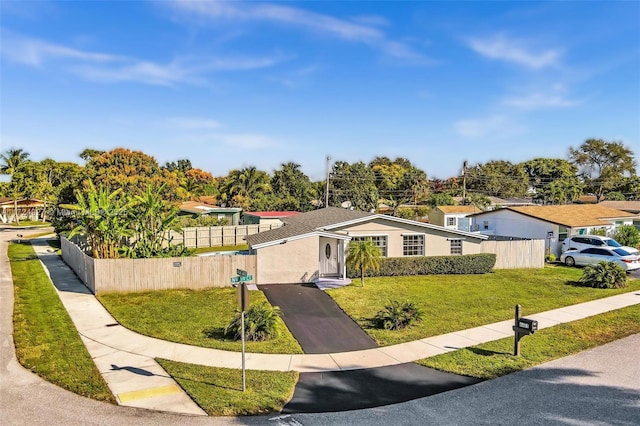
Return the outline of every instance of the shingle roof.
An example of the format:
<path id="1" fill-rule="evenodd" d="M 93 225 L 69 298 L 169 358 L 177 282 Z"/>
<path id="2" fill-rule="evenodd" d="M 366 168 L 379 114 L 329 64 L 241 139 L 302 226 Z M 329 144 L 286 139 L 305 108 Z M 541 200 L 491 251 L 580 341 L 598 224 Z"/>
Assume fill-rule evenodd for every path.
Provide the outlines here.
<path id="1" fill-rule="evenodd" d="M 637 217 L 637 215 L 614 209 L 599 204 L 595 205 L 583 204 L 585 205 L 559 205 L 506 207 L 506 209 L 513 211 L 532 217 L 568 227 L 597 226 L 604 226 L 607 222 L 602 219 L 624 218 Z M 501 210 L 496 210 L 489 212 L 479 213 L 475 216 L 478 216 L 500 211 Z"/>
<path id="2" fill-rule="evenodd" d="M 444 213 L 452 214 L 457 213 L 478 213 L 482 211 L 482 210 L 472 205 L 459 205 L 455 206 L 438 206 L 437 208 Z"/>
<path id="3" fill-rule="evenodd" d="M 640 213 L 640 201 L 601 201 L 599 205 L 619 210 L 624 211 L 635 213 Z"/>

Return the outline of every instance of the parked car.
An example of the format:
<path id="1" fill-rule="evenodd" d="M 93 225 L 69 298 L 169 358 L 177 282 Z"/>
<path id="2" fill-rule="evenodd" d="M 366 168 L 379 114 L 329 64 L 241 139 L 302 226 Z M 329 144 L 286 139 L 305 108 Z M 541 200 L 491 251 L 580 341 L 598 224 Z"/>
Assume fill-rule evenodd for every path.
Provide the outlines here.
<path id="1" fill-rule="evenodd" d="M 564 239 L 562 244 L 561 251 L 564 252 L 570 249 L 574 249 L 579 250 L 591 247 L 601 247 L 620 248 L 631 254 L 640 255 L 639 251 L 635 248 L 622 245 L 614 239 L 607 237 L 595 235 L 579 235 Z"/>
<path id="2" fill-rule="evenodd" d="M 591 247 L 580 250 L 576 250 L 572 249 L 565 252 L 560 256 L 560 261 L 569 266 L 583 266 L 591 264 L 596 264 L 603 261 L 613 262 L 620 266 L 626 271 L 630 271 L 640 269 L 640 263 L 639 256 L 631 254 L 621 248 L 605 247 Z"/>

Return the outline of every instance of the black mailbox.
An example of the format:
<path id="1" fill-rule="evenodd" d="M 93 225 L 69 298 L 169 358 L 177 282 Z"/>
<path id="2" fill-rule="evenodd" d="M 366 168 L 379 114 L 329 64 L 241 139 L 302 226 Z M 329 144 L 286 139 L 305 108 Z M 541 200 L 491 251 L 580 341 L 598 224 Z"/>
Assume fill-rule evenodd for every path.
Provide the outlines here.
<path id="1" fill-rule="evenodd" d="M 524 318 L 519 318 L 517 321 L 517 327 L 513 327 L 519 329 L 516 331 L 522 332 L 526 332 L 530 334 L 533 334 L 538 328 L 538 322 L 535 320 Z"/>

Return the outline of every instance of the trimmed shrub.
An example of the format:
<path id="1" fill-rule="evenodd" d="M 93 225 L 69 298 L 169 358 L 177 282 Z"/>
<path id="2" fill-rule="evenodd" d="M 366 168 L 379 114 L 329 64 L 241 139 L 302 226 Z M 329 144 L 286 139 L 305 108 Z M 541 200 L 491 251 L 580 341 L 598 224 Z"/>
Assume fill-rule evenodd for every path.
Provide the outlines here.
<path id="1" fill-rule="evenodd" d="M 546 256 L 546 260 L 551 263 L 556 262 L 557 259 L 555 254 L 551 253 L 550 254 Z"/>
<path id="2" fill-rule="evenodd" d="M 277 307 L 273 307 L 264 302 L 260 304 L 251 306 L 245 313 L 245 339 L 252 341 L 263 341 L 275 337 L 279 334 L 279 324 L 278 319 L 280 315 L 280 309 Z M 242 331 L 241 322 L 241 312 L 237 311 L 234 317 L 224 330 L 224 335 L 229 336 L 235 340 L 240 340 Z"/>
<path id="3" fill-rule="evenodd" d="M 481 274 L 490 273 L 496 262 L 496 254 L 483 253 L 481 254 L 446 256 L 381 258 L 379 271 L 369 271 L 369 276 L 397 276 L 420 275 L 453 274 Z M 352 268 L 348 268 L 347 273 L 348 277 L 355 278 L 359 276 L 359 272 Z"/>
<path id="4" fill-rule="evenodd" d="M 601 262 L 594 265 L 588 265 L 584 268 L 583 273 L 579 281 L 582 285 L 595 288 L 602 288 L 606 289 L 611 288 L 623 288 L 627 286 L 627 276 L 625 271 L 618 265 L 612 262 Z"/>
<path id="5" fill-rule="evenodd" d="M 421 321 L 423 314 L 421 310 L 411 302 L 407 301 L 403 302 L 395 301 L 391 301 L 381 310 L 375 315 L 374 322 L 376 327 L 391 330 L 398 330 L 407 327 L 413 322 Z"/>

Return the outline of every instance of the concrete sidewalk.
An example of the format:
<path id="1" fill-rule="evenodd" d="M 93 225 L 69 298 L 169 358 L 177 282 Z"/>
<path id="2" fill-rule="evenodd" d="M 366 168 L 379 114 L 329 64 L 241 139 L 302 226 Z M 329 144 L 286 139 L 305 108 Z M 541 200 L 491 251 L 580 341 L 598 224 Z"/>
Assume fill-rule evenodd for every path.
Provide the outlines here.
<path id="1" fill-rule="evenodd" d="M 87 289 L 57 255 L 53 255 L 44 241 L 33 240 L 34 248 L 49 270 L 55 269 L 55 274 L 51 274 L 53 282 L 60 288 L 66 288 L 58 293 L 76 324 L 89 350 L 102 354 L 99 350 L 126 353 L 146 359 L 163 358 L 186 363 L 229 368 L 241 368 L 241 353 L 199 347 L 165 341 L 141 335 L 118 325 L 116 321 Z M 268 354 L 248 353 L 246 357 L 246 368 L 254 370 L 317 372 L 349 370 L 382 367 L 406 363 L 490 341 L 513 336 L 513 320 L 504 321 L 392 346 L 349 352 L 321 354 Z M 541 329 L 629 306 L 640 304 L 640 291 L 635 291 L 619 295 L 526 316 L 537 320 Z M 125 365 L 120 362 L 114 365 Z"/>
<path id="2" fill-rule="evenodd" d="M 42 239 L 32 240 L 33 247 L 57 290 L 63 304 L 69 313 L 71 318 L 96 365 L 119 405 L 184 414 L 205 416 L 206 414 L 155 360 L 153 355 L 140 353 L 135 350 L 128 350 L 118 345 L 113 346 L 99 337 L 113 328 L 123 327 L 111 327 L 115 322 L 93 295 Z"/>

